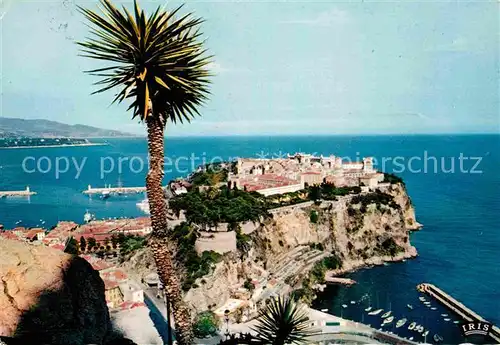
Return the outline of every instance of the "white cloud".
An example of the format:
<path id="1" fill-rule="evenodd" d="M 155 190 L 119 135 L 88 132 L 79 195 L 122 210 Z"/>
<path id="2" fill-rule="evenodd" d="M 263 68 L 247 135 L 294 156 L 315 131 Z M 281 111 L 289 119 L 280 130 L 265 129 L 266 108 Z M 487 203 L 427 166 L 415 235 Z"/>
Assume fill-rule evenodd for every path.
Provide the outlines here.
<path id="1" fill-rule="evenodd" d="M 327 26 L 342 25 L 346 24 L 350 21 L 350 17 L 347 11 L 344 11 L 337 8 L 334 8 L 330 10 L 320 13 L 314 18 L 302 19 L 287 20 L 279 22 L 282 24 L 294 24 L 316 26 Z"/>

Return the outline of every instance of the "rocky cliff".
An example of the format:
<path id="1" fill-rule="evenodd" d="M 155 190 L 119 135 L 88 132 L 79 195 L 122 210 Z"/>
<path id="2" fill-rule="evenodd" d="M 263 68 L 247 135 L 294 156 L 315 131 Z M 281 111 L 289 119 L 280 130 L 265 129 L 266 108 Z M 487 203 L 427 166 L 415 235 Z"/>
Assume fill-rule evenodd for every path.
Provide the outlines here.
<path id="1" fill-rule="evenodd" d="M 265 282 L 268 290 L 270 286 L 277 286 L 276 291 L 285 291 L 302 279 L 317 261 L 329 256 L 335 256 L 342 265 L 335 272 L 342 273 L 366 266 L 381 264 L 387 261 L 395 261 L 416 256 L 418 251 L 410 244 L 409 233 L 419 227 L 412 204 L 402 184 L 393 184 L 379 192 L 339 197 L 334 201 L 324 201 L 318 204 L 306 203 L 274 210 L 271 217 L 243 237 L 248 239 L 249 250 L 244 253 L 240 251 L 225 254 L 222 262 L 217 264 L 209 275 L 197 280 L 196 284 L 185 295 L 186 300 L 196 312 L 221 306 L 228 298 L 244 295 L 243 283 L 249 279 Z M 154 267 L 146 268 L 140 263 L 138 271 L 145 275 Z"/>
<path id="2" fill-rule="evenodd" d="M 84 260 L 44 246 L 36 246 L 12 240 L 0 239 L 0 276 L 2 287 L 0 291 L 0 338 L 8 343 L 65 345 L 94 344 L 130 344 L 113 331 L 104 295 L 104 284 L 95 270 Z"/>

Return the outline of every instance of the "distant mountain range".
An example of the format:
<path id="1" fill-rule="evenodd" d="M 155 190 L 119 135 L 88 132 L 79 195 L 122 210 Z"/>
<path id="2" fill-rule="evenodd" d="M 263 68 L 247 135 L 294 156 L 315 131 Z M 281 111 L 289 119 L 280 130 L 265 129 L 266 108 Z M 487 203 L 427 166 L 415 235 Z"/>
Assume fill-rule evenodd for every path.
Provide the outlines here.
<path id="1" fill-rule="evenodd" d="M 74 125 L 70 125 L 54 121 L 39 119 L 32 119 L 28 120 L 16 118 L 10 118 L 0 117 L 0 138 L 24 137 L 41 138 L 69 137 L 74 138 L 87 138 L 110 137 L 126 137 L 137 136 L 132 134 L 118 131 L 98 128 L 79 124 Z"/>

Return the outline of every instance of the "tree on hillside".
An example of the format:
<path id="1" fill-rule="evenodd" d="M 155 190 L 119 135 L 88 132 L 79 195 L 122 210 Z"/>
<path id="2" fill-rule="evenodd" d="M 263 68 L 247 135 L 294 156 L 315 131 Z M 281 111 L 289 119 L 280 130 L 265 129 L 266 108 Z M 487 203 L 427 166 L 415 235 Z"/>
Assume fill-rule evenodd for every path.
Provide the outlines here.
<path id="1" fill-rule="evenodd" d="M 87 247 L 87 243 L 84 237 L 82 235 L 80 238 L 80 250 L 83 252 L 85 252 Z"/>
<path id="2" fill-rule="evenodd" d="M 79 254 L 78 243 L 72 236 L 71 238 L 67 240 L 66 245 L 64 251 L 66 253 L 74 255 L 78 255 Z"/>
<path id="3" fill-rule="evenodd" d="M 95 84 L 101 86 L 95 93 L 119 88 L 112 102 L 120 102 L 131 99 L 132 118 L 137 118 L 146 124 L 148 137 L 149 169 L 146 179 L 147 194 L 149 202 L 153 232 L 149 244 L 152 250 L 160 278 L 164 284 L 168 300 L 172 303 L 178 343 L 182 345 L 192 344 L 192 330 L 189 309 L 182 299 L 179 279 L 173 268 L 172 255 L 168 246 L 167 217 L 166 203 L 162 187 L 162 182 L 164 175 L 164 131 L 168 121 L 174 123 L 188 121 L 198 114 L 198 107 L 207 99 L 210 74 L 207 67 L 210 61 L 206 56 L 199 28 L 202 19 L 195 18 L 190 14 L 184 15 L 177 19 L 179 8 L 173 11 L 167 11 L 159 7 L 150 15 L 146 14 L 135 1 L 133 15 L 124 7 L 121 12 L 108 0 L 101 0 L 102 14 L 79 7 L 81 11 L 90 24 L 93 37 L 78 43 L 82 48 L 83 56 L 108 62 L 106 67 L 88 71 L 88 73 L 103 78 Z"/>
<path id="4" fill-rule="evenodd" d="M 87 246 L 88 250 L 92 250 L 96 248 L 97 248 L 97 243 L 95 239 L 96 238 L 90 237 L 88 240 L 88 244 Z"/>

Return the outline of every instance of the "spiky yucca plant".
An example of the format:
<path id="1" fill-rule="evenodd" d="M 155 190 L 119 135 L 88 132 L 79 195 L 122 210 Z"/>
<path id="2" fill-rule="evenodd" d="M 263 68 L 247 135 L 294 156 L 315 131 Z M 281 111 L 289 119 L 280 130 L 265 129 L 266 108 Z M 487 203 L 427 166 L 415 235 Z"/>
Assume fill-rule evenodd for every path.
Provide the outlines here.
<path id="1" fill-rule="evenodd" d="M 300 305 L 291 297 L 285 297 L 279 296 L 268 303 L 265 308 L 259 310 L 258 323 L 252 330 L 257 333 L 257 338 L 261 344 L 265 344 L 280 345 L 296 343 L 304 343 L 308 336 L 312 335 L 309 324 L 309 319 L 306 313 Z"/>
<path id="2" fill-rule="evenodd" d="M 167 296 L 172 306 L 179 344 L 187 345 L 192 343 L 192 333 L 190 313 L 182 298 L 179 280 L 173 269 L 172 255 L 167 246 L 168 241 L 166 203 L 162 186 L 164 174 L 164 131 L 168 122 L 177 122 L 190 121 L 198 112 L 198 108 L 206 99 L 208 94 L 209 74 L 207 68 L 210 58 L 206 56 L 198 29 L 202 21 L 188 14 L 176 19 L 179 8 L 170 12 L 159 7 L 150 15 L 146 15 L 135 0 L 133 15 L 124 7 L 120 11 L 108 0 L 101 0 L 100 13 L 79 7 L 81 12 L 89 22 L 92 37 L 78 43 L 82 48 L 82 56 L 107 62 L 108 66 L 86 72 L 101 78 L 96 84 L 100 87 L 93 93 L 99 93 L 112 89 L 118 90 L 112 103 L 131 100 L 132 118 L 138 118 L 147 125 L 148 149 L 150 160 L 150 169 L 146 178 L 147 195 L 149 200 L 153 232 L 149 244 L 152 249 L 160 278 L 165 287 Z"/>

